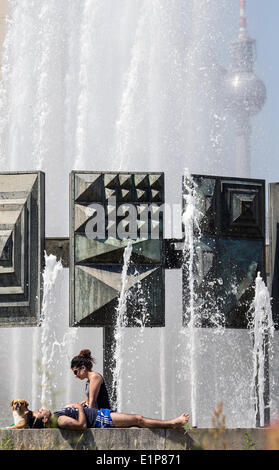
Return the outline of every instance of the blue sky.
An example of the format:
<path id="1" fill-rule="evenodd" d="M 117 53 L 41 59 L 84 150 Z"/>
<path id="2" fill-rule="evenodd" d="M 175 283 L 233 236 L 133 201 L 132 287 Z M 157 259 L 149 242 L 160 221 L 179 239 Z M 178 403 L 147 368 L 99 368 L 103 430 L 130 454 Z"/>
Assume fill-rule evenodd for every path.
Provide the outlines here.
<path id="1" fill-rule="evenodd" d="M 252 157 L 252 177 L 261 178 L 266 179 L 267 183 L 272 182 L 279 182 L 279 46 L 279 30 L 278 26 L 279 14 L 279 0 L 247 0 L 247 11 L 248 31 L 249 35 L 256 38 L 257 42 L 257 61 L 255 65 L 256 74 L 264 81 L 267 89 L 267 100 L 264 108 L 253 120 Z"/>

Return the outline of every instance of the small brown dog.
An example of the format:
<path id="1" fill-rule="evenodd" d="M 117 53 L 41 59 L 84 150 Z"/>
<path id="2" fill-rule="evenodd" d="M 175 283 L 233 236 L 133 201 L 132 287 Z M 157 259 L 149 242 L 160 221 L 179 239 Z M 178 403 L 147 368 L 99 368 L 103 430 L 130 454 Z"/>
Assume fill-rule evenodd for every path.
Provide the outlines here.
<path id="1" fill-rule="evenodd" d="M 10 405 L 13 409 L 14 424 L 13 429 L 24 429 L 29 428 L 28 422 L 27 420 L 28 412 L 29 414 L 28 405 L 29 405 L 27 401 L 22 399 L 14 399 L 10 404 Z"/>

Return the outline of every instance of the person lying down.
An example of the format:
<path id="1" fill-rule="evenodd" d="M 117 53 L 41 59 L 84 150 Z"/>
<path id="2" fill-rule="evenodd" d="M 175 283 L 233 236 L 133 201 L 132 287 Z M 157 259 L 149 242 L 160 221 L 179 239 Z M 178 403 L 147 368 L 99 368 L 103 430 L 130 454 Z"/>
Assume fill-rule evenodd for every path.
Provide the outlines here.
<path id="1" fill-rule="evenodd" d="M 89 428 L 137 427 L 144 428 L 171 428 L 173 429 L 181 427 L 187 424 L 189 420 L 189 413 L 184 413 L 175 419 L 169 420 L 161 420 L 144 417 L 138 414 L 119 413 L 108 409 L 103 409 L 89 408 L 80 403 L 76 403 L 53 413 L 49 410 L 45 409 L 41 409 L 37 411 L 32 411 L 29 415 L 29 427 L 33 428 L 54 427 L 71 430 L 79 431 L 83 431 Z"/>

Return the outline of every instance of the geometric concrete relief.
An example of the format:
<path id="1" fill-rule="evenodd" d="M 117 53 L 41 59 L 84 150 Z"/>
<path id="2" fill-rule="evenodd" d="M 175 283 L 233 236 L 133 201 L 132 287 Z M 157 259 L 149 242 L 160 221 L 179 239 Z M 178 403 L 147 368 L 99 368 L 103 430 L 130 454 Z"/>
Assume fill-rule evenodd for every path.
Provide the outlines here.
<path id="1" fill-rule="evenodd" d="M 127 276 L 126 289 L 128 326 L 139 326 L 138 320 L 144 317 L 146 326 L 164 326 L 164 266 L 163 239 L 163 216 L 161 208 L 164 202 L 164 173 L 132 173 L 110 172 L 105 173 L 72 171 L 71 176 L 70 259 L 70 326 L 89 326 L 108 327 L 113 326 L 122 285 L 123 255 L 129 239 L 133 246 Z"/>
<path id="2" fill-rule="evenodd" d="M 200 326 L 204 327 L 215 326 L 220 322 L 228 327 L 239 328 L 245 328 L 247 324 L 246 314 L 251 304 L 254 294 L 253 287 L 258 270 L 265 280 L 265 182 L 261 180 L 192 175 L 196 187 L 195 192 L 198 207 L 201 217 L 195 239 L 195 288 L 197 316 Z M 183 270 L 183 284 L 184 324 L 190 322 L 187 307 L 189 300 L 189 287 L 187 265 Z"/>
<path id="3" fill-rule="evenodd" d="M 44 174 L 40 172 L 0 173 L 0 326 L 33 326 L 39 324 L 41 304 L 41 274 L 43 266 L 44 232 Z"/>

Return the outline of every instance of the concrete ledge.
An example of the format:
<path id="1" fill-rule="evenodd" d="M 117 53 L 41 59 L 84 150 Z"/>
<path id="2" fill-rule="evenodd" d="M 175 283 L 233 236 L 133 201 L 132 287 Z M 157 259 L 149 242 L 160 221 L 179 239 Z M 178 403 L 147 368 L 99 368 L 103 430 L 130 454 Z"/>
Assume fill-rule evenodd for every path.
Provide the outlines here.
<path id="1" fill-rule="evenodd" d="M 0 450 L 136 450 L 216 450 L 262 450 L 266 449 L 266 429 L 228 429 L 224 431 L 209 429 L 193 429 L 188 431 L 163 429 L 114 428 L 112 429 L 90 429 L 83 433 L 56 429 L 26 430 L 18 430 L 6 429 L 0 430 Z"/>

